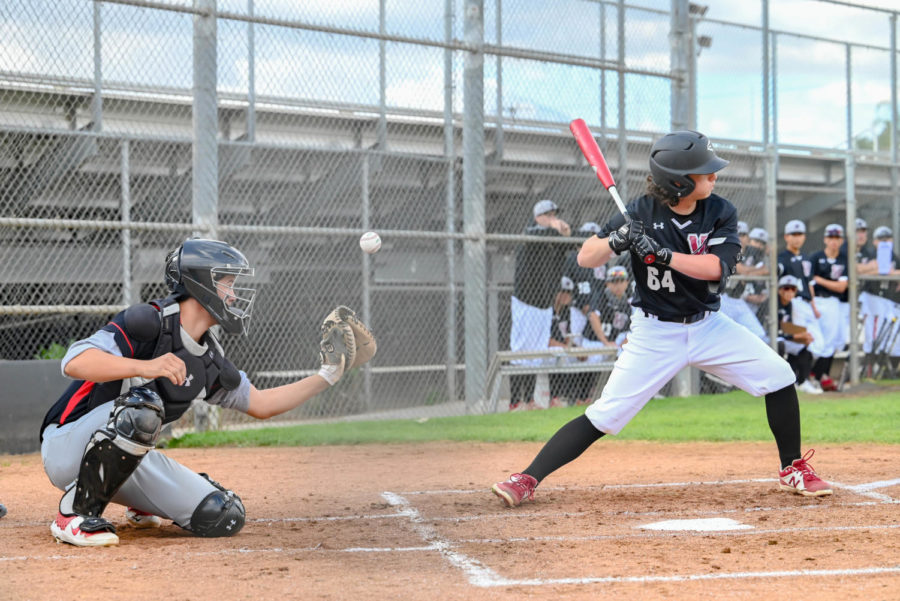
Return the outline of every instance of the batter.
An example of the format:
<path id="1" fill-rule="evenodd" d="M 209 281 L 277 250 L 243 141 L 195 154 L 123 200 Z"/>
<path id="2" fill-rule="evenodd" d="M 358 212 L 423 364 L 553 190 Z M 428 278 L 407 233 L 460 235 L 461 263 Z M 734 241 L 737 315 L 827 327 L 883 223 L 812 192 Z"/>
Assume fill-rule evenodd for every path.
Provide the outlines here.
<path id="1" fill-rule="evenodd" d="M 588 407 L 585 414 L 564 425 L 545 445 L 528 468 L 493 486 L 492 491 L 511 507 L 533 497 L 534 489 L 546 476 L 576 458 L 603 435 L 618 433 L 676 373 L 688 365 L 698 367 L 755 396 L 765 396 L 768 423 L 775 439 L 782 466 L 779 476 L 781 489 L 809 496 L 832 495 L 832 487 L 817 476 L 808 462 L 814 451 L 801 455 L 800 417 L 794 374 L 788 363 L 755 335 L 718 311 L 720 304 L 719 295 L 736 264 L 740 249 L 735 206 L 713 192 L 718 172 L 729 163 L 716 155 L 707 136 L 693 131 L 675 131 L 658 140 L 651 149 L 647 193 L 627 206 L 632 222 L 619 215 L 608 222 L 597 235 L 584 242 L 577 260 L 584 267 L 603 266 L 614 253 L 631 252 L 635 289 L 631 331 L 600 398 Z"/>

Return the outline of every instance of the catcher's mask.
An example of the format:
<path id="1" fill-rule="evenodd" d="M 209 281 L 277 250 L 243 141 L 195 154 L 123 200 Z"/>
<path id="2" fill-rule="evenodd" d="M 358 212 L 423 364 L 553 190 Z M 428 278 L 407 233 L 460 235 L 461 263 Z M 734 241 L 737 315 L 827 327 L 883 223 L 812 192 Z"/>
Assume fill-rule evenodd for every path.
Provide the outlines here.
<path id="1" fill-rule="evenodd" d="M 169 253 L 166 258 L 165 277 L 168 288 L 177 295 L 191 297 L 198 301 L 216 320 L 227 333 L 247 335 L 255 289 L 242 286 L 244 278 L 254 277 L 254 270 L 241 252 L 226 243 L 214 240 L 193 238 L 186 240 L 183 244 Z"/>
<path id="2" fill-rule="evenodd" d="M 664 136 L 653 145 L 650 152 L 649 165 L 653 182 L 675 197 L 681 198 L 690 194 L 695 189 L 695 184 L 688 174 L 700 175 L 713 173 L 725 167 L 729 162 L 716 156 L 710 140 L 704 134 L 694 131 L 675 131 Z"/>

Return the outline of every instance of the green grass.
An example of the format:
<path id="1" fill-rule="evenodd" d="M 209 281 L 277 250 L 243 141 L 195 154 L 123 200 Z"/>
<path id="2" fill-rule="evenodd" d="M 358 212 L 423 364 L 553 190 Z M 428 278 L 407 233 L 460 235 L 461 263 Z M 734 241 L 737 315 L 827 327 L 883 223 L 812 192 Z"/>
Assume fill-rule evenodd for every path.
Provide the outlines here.
<path id="1" fill-rule="evenodd" d="M 186 434 L 167 443 L 167 447 L 258 446 L 303 446 L 422 442 L 439 440 L 500 442 L 505 441 L 545 441 L 561 426 L 583 412 L 584 406 L 530 412 L 438 418 L 425 421 L 403 420 L 327 423 L 310 425 Z M 764 400 L 739 391 L 726 394 L 654 400 L 618 435 L 616 439 L 655 441 L 771 441 L 772 437 L 767 425 Z M 801 398 L 801 415 L 804 443 L 866 442 L 900 444 L 900 392 L 874 390 L 858 398 L 830 397 Z"/>

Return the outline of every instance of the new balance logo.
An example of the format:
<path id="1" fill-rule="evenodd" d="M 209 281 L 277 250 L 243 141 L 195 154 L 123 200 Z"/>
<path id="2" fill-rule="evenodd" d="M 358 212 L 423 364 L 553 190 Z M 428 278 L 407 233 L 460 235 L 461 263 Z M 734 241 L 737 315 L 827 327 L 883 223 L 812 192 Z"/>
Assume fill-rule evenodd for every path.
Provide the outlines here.
<path id="1" fill-rule="evenodd" d="M 791 486 L 795 488 L 802 489 L 804 488 L 803 476 L 801 472 L 795 471 L 789 475 L 787 479 L 787 483 Z"/>

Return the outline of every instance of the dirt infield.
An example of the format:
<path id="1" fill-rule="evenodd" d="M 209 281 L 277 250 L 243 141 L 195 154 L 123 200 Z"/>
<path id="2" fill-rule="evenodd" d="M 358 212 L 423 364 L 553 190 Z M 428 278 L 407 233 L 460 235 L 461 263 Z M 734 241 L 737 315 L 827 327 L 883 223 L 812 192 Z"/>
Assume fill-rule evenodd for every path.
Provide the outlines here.
<path id="1" fill-rule="evenodd" d="M 774 477 L 777 460 L 774 444 L 663 444 L 605 440 L 594 445 L 583 457 L 545 480 L 533 501 L 511 511 L 487 491 L 490 484 L 525 466 L 540 444 L 443 443 L 348 447 L 173 450 L 163 451 L 197 471 L 204 471 L 241 495 L 248 510 L 248 524 L 236 538 L 198 539 L 169 523 L 158 530 L 138 532 L 125 524 L 121 506 L 111 506 L 105 515 L 119 526 L 121 545 L 112 548 L 82 549 L 54 543 L 48 529 L 59 495 L 43 474 L 38 455 L 0 456 L 0 499 L 10 510 L 0 523 L 0 600 L 123 599 L 214 600 L 227 599 L 495 599 L 498 595 L 540 599 L 770 599 L 900 600 L 900 446 L 836 445 L 818 447 L 812 463 L 822 476 L 839 484 L 832 498 L 810 499 L 779 492 Z M 672 520 L 677 530 L 658 530 Z"/>

